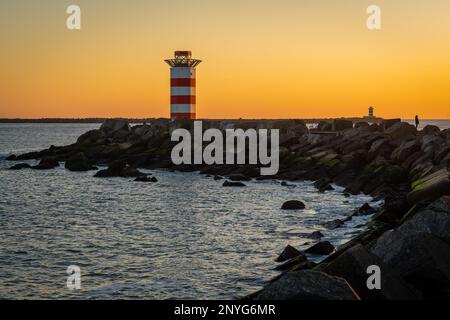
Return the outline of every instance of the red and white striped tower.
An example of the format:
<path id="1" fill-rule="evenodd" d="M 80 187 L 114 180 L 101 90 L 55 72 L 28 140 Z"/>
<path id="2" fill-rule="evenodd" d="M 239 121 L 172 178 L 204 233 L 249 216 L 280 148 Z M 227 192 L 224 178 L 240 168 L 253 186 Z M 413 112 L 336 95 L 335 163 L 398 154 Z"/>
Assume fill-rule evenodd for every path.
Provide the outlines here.
<path id="1" fill-rule="evenodd" d="M 175 51 L 175 59 L 169 59 L 164 61 L 171 66 L 171 119 L 196 119 L 196 70 L 195 68 L 202 60 L 191 59 L 191 51 Z"/>

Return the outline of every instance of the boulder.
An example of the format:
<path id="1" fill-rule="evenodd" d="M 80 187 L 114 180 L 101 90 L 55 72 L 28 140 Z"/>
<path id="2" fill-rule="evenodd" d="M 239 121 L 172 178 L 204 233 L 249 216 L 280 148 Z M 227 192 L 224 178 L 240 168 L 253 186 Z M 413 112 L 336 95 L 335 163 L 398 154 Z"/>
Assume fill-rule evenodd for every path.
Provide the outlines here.
<path id="1" fill-rule="evenodd" d="M 326 178 L 322 178 L 314 182 L 314 187 L 320 190 L 324 188 L 332 182 L 331 180 Z"/>
<path id="2" fill-rule="evenodd" d="M 57 158 L 49 156 L 41 159 L 38 165 L 30 167 L 33 169 L 42 170 L 47 170 L 52 169 L 59 166 L 59 162 Z"/>
<path id="3" fill-rule="evenodd" d="M 30 167 L 32 166 L 27 163 L 18 163 L 20 164 L 16 164 L 9 168 L 11 170 L 19 170 L 28 168 L 32 168 Z"/>
<path id="4" fill-rule="evenodd" d="M 421 136 L 420 143 L 420 147 L 421 151 L 426 154 L 432 158 L 440 151 L 441 147 L 445 145 L 444 141 L 441 137 L 430 134 L 426 135 Z"/>
<path id="5" fill-rule="evenodd" d="M 420 144 L 415 140 L 410 140 L 412 141 L 407 141 L 403 143 L 397 148 L 393 151 L 391 155 L 391 159 L 401 164 L 402 163 L 411 155 L 420 150 Z"/>
<path id="6" fill-rule="evenodd" d="M 380 131 L 380 126 L 376 123 L 372 123 L 371 125 L 370 123 L 369 131 L 371 132 L 375 132 Z"/>
<path id="7" fill-rule="evenodd" d="M 291 270 L 296 269 L 294 270 L 299 270 L 312 269 L 316 264 L 307 260 L 306 256 L 302 255 L 298 256 L 290 259 L 281 264 L 276 267 L 275 266 L 275 270 L 282 271 Z"/>
<path id="8" fill-rule="evenodd" d="M 334 187 L 332 185 L 328 184 L 319 189 L 320 194 L 321 193 L 324 193 L 326 191 L 330 191 L 334 190 Z"/>
<path id="9" fill-rule="evenodd" d="M 229 176 L 229 180 L 234 181 L 249 181 L 252 179 L 242 174 L 233 174 Z"/>
<path id="10" fill-rule="evenodd" d="M 309 238 L 316 240 L 318 240 L 322 238 L 323 237 L 325 236 L 319 231 L 315 231 L 313 232 L 309 235 Z"/>
<path id="11" fill-rule="evenodd" d="M 448 196 L 444 196 L 439 199 L 431 203 L 427 208 L 431 210 L 443 212 L 450 213 L 450 197 Z"/>
<path id="12" fill-rule="evenodd" d="M 431 201 L 439 198 L 444 195 L 450 195 L 450 184 L 449 173 L 446 169 L 442 169 L 414 182 L 413 182 L 411 186 L 413 190 L 409 193 L 407 197 L 408 201 L 411 205 L 424 201 Z"/>
<path id="13" fill-rule="evenodd" d="M 214 178 L 214 180 L 219 181 L 217 180 L 221 180 L 224 178 L 218 175 L 215 175 Z"/>
<path id="14" fill-rule="evenodd" d="M 144 173 L 140 172 L 137 168 L 127 165 L 121 172 L 121 177 L 137 177 L 145 175 Z"/>
<path id="15" fill-rule="evenodd" d="M 94 143 L 101 139 L 105 136 L 103 131 L 98 129 L 93 129 L 95 130 L 91 130 L 83 134 L 77 139 L 77 143 Z"/>
<path id="16" fill-rule="evenodd" d="M 353 123 L 351 120 L 341 119 L 335 119 L 333 122 L 333 128 L 332 126 L 333 131 L 342 131 L 353 128 Z"/>
<path id="17" fill-rule="evenodd" d="M 417 212 L 399 227 L 396 229 L 400 232 L 407 234 L 421 233 L 430 234 L 444 241 L 450 245 L 450 197 L 444 196 L 429 205 L 425 208 Z"/>
<path id="18" fill-rule="evenodd" d="M 409 177 L 410 181 L 413 181 L 412 188 L 414 189 L 415 185 L 413 185 L 417 182 L 422 181 L 425 179 L 434 172 L 436 167 L 433 163 L 431 159 L 426 155 L 423 155 L 413 162 L 410 167 L 409 172 Z"/>
<path id="19" fill-rule="evenodd" d="M 376 210 L 367 203 L 363 204 L 358 210 L 355 211 L 354 215 L 359 216 L 371 215 L 377 212 L 376 211 Z"/>
<path id="20" fill-rule="evenodd" d="M 373 216 L 372 220 L 394 225 L 398 223 L 404 216 L 408 211 L 410 207 L 405 195 L 399 195 L 394 198 L 386 198 L 384 208 Z"/>
<path id="21" fill-rule="evenodd" d="M 394 125 L 401 122 L 401 119 L 383 119 L 380 125 L 381 130 L 384 131 L 385 131 Z"/>
<path id="22" fill-rule="evenodd" d="M 439 135 L 444 139 L 447 141 L 450 141 L 450 128 L 442 130 L 440 134 Z"/>
<path id="23" fill-rule="evenodd" d="M 390 143 L 388 139 L 378 139 L 372 143 L 369 150 L 367 154 L 367 160 L 370 161 L 380 156 L 382 157 L 386 157 L 390 155 L 393 149 L 393 147 Z"/>
<path id="24" fill-rule="evenodd" d="M 130 136 L 130 130 L 128 130 L 124 128 L 121 129 L 116 131 L 115 130 L 112 134 L 112 138 L 116 141 L 120 142 L 121 141 L 126 141 L 124 140 Z"/>
<path id="25" fill-rule="evenodd" d="M 150 134 L 153 128 L 149 125 L 141 125 L 139 126 L 134 126 L 132 129 L 133 133 L 137 136 L 141 138 L 142 138 L 143 141 L 147 140 L 153 135 L 149 135 L 149 132 Z"/>
<path id="26" fill-rule="evenodd" d="M 341 162 L 345 165 L 346 168 L 360 168 L 367 164 L 366 160 L 367 156 L 367 150 L 365 149 L 358 149 L 360 150 L 350 151 L 346 154 L 343 150 L 344 153 L 341 158 Z"/>
<path id="27" fill-rule="evenodd" d="M 158 182 L 158 181 L 156 177 L 144 176 L 139 176 L 141 177 L 137 177 L 134 181 L 139 182 Z"/>
<path id="28" fill-rule="evenodd" d="M 130 126 L 127 120 L 125 119 L 108 119 L 103 122 L 103 123 L 100 128 L 100 130 L 101 130 L 108 133 L 119 131 L 126 131 L 130 132 L 131 130 Z"/>
<path id="29" fill-rule="evenodd" d="M 417 132 L 415 126 L 405 122 L 400 122 L 395 124 L 388 128 L 385 132 L 388 136 L 389 135 L 392 140 L 404 140 L 414 138 Z"/>
<path id="30" fill-rule="evenodd" d="M 423 156 L 425 155 L 420 150 L 409 155 L 401 164 L 401 166 L 407 170 L 410 170 L 412 165 Z"/>
<path id="31" fill-rule="evenodd" d="M 441 130 L 440 129 L 440 128 L 434 125 L 427 125 L 423 128 L 422 132 L 425 134 L 439 134 Z"/>
<path id="32" fill-rule="evenodd" d="M 97 177 L 135 177 L 144 176 L 146 175 L 135 168 L 130 166 L 126 163 L 122 161 L 115 161 L 109 165 L 107 169 L 101 170 L 97 172 L 94 176 Z"/>
<path id="33" fill-rule="evenodd" d="M 344 193 L 346 194 L 357 195 L 361 193 L 361 189 L 363 185 L 364 184 L 360 181 L 354 180 L 353 181 L 348 183 L 347 187 L 344 189 Z"/>
<path id="34" fill-rule="evenodd" d="M 301 201 L 295 200 L 292 200 L 284 202 L 281 208 L 283 210 L 300 210 L 305 209 L 305 204 Z"/>
<path id="35" fill-rule="evenodd" d="M 275 261 L 278 262 L 283 262 L 301 255 L 304 256 L 300 251 L 293 247 L 289 245 L 288 244 L 285 248 Z"/>
<path id="36" fill-rule="evenodd" d="M 66 160 L 65 164 L 65 168 L 70 171 L 84 171 L 95 170 L 96 168 L 92 166 L 89 160 L 82 151 L 73 155 Z"/>
<path id="37" fill-rule="evenodd" d="M 344 223 L 343 221 L 339 219 L 334 219 L 336 220 L 329 221 L 324 223 L 323 225 L 328 229 L 333 230 L 338 228 L 342 226 Z"/>
<path id="38" fill-rule="evenodd" d="M 327 255 L 331 253 L 335 250 L 335 247 L 328 241 L 322 241 L 317 243 L 311 247 L 305 250 L 304 252 L 308 254 L 323 255 Z"/>
<path id="39" fill-rule="evenodd" d="M 417 299 L 421 297 L 418 293 L 412 291 L 401 278 L 392 273 L 388 267 L 384 265 L 380 258 L 369 251 L 361 245 L 357 244 L 330 262 L 322 271 L 330 275 L 344 278 L 363 300 L 404 300 Z M 380 279 L 381 289 L 370 290 L 367 286 L 368 272 L 367 274 L 368 267 L 373 265 L 380 267 L 381 275 Z"/>
<path id="40" fill-rule="evenodd" d="M 301 270 L 288 272 L 278 279 L 268 285 L 253 297 L 256 300 L 358 300 L 359 298 L 349 285 L 344 279 L 327 275 L 326 273 L 308 270 Z"/>
<path id="41" fill-rule="evenodd" d="M 450 264 L 450 246 L 438 238 L 428 233 L 419 233 L 414 230 L 412 232 L 393 230 L 385 233 L 378 239 L 372 248 L 371 252 L 381 258 L 382 262 L 394 273 L 400 277 L 411 286 L 419 290 L 425 299 L 438 298 L 450 298 Z"/>
<path id="42" fill-rule="evenodd" d="M 226 180 L 222 185 L 224 187 L 245 187 L 246 185 L 244 183 L 240 182 L 234 182 Z"/>

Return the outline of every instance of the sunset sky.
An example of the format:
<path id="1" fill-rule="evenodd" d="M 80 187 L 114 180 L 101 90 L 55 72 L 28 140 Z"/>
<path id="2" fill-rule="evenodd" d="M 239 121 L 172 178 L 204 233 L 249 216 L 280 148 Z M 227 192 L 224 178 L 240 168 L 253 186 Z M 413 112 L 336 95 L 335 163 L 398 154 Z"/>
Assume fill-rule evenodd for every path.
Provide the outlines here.
<path id="1" fill-rule="evenodd" d="M 416 114 L 429 119 L 450 118 L 450 1 L 446 0 L 207 0 L 70 0 L 1 0 L 0 5 L 0 117 L 14 118 L 69 117 L 169 117 L 169 67 L 162 60 L 173 57 L 173 50 L 191 50 L 195 58 L 204 60 L 197 70 L 197 118 L 304 118 L 358 116 L 365 115 L 369 105 L 374 105 L 376 116 L 411 118 Z M 80 5 L 82 12 L 82 31 L 73 31 L 66 29 L 66 7 L 71 4 Z M 366 10 L 369 4 L 378 4 L 382 10 L 382 31 L 369 31 L 366 26 Z"/>

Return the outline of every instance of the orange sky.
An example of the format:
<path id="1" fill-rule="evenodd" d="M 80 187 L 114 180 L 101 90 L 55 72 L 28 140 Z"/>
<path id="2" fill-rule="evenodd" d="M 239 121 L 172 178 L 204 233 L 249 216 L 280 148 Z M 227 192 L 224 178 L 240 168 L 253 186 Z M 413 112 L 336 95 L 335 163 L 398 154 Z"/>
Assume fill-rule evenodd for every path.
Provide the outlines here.
<path id="1" fill-rule="evenodd" d="M 369 105 L 374 105 L 376 116 L 411 118 L 417 113 L 423 118 L 450 118 L 450 2 L 446 0 L 340 0 L 200 0 L 190 1 L 48 0 L 5 0 L 0 2 L 0 117 L 40 118 L 47 117 L 169 117 L 169 68 L 162 60 L 172 57 L 174 50 L 192 50 L 195 58 L 204 60 L 197 70 L 197 116 L 203 118 L 303 118 L 357 116 L 365 114 Z M 68 31 L 65 26 L 67 5 L 77 3 L 82 9 L 82 31 Z M 366 27 L 366 7 L 375 3 L 382 8 L 382 31 L 369 31 Z"/>

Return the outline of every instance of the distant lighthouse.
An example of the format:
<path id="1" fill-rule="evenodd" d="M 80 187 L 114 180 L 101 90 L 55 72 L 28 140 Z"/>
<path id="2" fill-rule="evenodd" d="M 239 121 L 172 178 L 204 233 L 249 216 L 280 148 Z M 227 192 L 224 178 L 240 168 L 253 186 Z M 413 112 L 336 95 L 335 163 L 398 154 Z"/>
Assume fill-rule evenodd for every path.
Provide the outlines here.
<path id="1" fill-rule="evenodd" d="M 196 119 L 196 66 L 201 63 L 201 60 L 193 59 L 191 57 L 192 55 L 190 51 L 175 51 L 175 58 L 165 60 L 171 67 L 170 71 L 171 91 L 171 119 Z"/>

